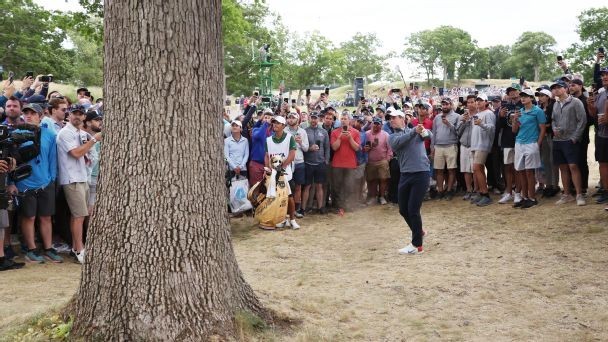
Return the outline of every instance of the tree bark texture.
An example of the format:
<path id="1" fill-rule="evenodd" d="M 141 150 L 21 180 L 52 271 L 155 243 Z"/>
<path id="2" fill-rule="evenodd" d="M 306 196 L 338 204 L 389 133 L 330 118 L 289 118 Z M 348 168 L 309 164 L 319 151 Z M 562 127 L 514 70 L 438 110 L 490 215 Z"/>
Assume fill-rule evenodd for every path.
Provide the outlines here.
<path id="1" fill-rule="evenodd" d="M 105 0 L 105 32 L 104 91 L 105 113 L 97 207 L 89 231 L 81 283 L 72 305 L 75 321 L 74 332 L 91 339 L 107 341 L 116 340 L 206 340 L 215 335 L 225 336 L 232 331 L 234 314 L 240 308 L 265 316 L 264 310 L 239 270 L 231 243 L 230 229 L 226 208 L 221 114 L 223 97 L 223 67 L 220 0 Z"/>

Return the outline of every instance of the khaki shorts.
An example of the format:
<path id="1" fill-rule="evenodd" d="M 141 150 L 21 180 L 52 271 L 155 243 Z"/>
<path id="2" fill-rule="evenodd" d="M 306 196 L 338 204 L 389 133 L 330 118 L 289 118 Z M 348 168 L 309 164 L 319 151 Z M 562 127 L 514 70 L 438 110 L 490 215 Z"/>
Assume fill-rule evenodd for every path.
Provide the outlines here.
<path id="1" fill-rule="evenodd" d="M 457 169 L 457 163 L 458 149 L 457 145 L 451 145 L 449 146 L 435 146 L 433 162 L 435 169 L 439 169 L 443 170 L 447 166 L 448 169 Z"/>
<path id="2" fill-rule="evenodd" d="M 389 179 L 390 178 L 389 163 L 387 159 L 382 161 L 373 163 L 367 163 L 366 174 L 366 180 L 369 181 Z"/>
<path id="3" fill-rule="evenodd" d="M 503 160 L 504 158 L 503 162 L 505 165 L 514 163 L 514 159 L 515 149 L 513 148 L 504 148 L 503 151 L 503 156 L 504 154 Z"/>
<path id="4" fill-rule="evenodd" d="M 89 193 L 89 185 L 85 182 L 81 182 L 79 183 L 71 183 L 63 186 L 64 193 L 71 213 L 72 217 L 84 217 L 88 216 L 88 206 L 87 208 Z"/>
<path id="5" fill-rule="evenodd" d="M 472 151 L 473 157 L 473 164 L 485 165 L 489 152 L 485 151 Z"/>

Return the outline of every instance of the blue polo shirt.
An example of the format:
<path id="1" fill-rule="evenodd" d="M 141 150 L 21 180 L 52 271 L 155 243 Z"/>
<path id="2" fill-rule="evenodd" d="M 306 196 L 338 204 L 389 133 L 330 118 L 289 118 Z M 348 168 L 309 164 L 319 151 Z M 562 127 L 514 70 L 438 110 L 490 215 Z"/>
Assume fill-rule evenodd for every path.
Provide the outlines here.
<path id="1" fill-rule="evenodd" d="M 539 124 L 546 124 L 546 116 L 543 110 L 538 107 L 539 106 L 534 105 L 530 110 L 526 110 L 525 108 L 521 108 L 521 114 L 519 118 L 520 125 L 519 130 L 516 137 L 516 143 L 521 144 L 527 144 L 536 143 L 538 140 L 540 132 Z"/>
<path id="2" fill-rule="evenodd" d="M 47 186 L 50 182 L 55 181 L 57 174 L 57 161 L 56 138 L 56 134 L 54 130 L 43 124 L 40 128 L 41 137 L 40 138 L 40 151 L 39 155 L 28 163 L 32 168 L 32 174 L 28 177 L 16 183 L 19 192 L 23 192 L 29 190 L 39 189 Z M 32 144 L 32 142 L 23 143 L 23 146 Z"/>

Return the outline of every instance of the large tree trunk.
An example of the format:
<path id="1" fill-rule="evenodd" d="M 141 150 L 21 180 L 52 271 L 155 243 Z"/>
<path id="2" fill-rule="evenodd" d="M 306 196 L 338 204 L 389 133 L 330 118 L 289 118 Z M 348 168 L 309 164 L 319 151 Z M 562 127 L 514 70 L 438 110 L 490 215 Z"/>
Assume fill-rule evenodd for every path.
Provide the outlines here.
<path id="1" fill-rule="evenodd" d="M 266 313 L 245 281 L 238 267 L 232 247 L 226 207 L 221 116 L 223 96 L 223 67 L 220 0 L 177 0 L 167 1 L 105 0 L 105 10 L 104 137 L 101 159 L 101 172 L 97 208 L 90 227 L 86 249 L 87 253 L 80 286 L 72 307 L 75 319 L 74 333 L 99 340 L 205 340 L 214 335 L 231 335 L 235 311 L 247 310 L 266 317 Z"/>
<path id="2" fill-rule="evenodd" d="M 534 66 L 534 82 L 539 82 L 540 74 L 540 66 Z"/>

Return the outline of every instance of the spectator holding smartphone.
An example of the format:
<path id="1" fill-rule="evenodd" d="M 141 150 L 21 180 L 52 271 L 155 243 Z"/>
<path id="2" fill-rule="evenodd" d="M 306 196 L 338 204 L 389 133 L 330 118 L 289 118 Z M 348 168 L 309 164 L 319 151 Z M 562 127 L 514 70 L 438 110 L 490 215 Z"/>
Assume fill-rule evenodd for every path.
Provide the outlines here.
<path id="1" fill-rule="evenodd" d="M 478 113 L 473 116 L 473 124 L 471 132 L 471 149 L 473 157 L 473 171 L 476 183 L 478 187 L 480 197 L 473 203 L 480 207 L 490 205 L 492 201 L 489 196 L 485 171 L 485 165 L 488 155 L 491 150 L 494 139 L 495 121 L 495 116 L 493 112 L 488 109 L 488 100 L 487 95 L 481 93 L 476 96 L 476 102 Z"/>

